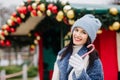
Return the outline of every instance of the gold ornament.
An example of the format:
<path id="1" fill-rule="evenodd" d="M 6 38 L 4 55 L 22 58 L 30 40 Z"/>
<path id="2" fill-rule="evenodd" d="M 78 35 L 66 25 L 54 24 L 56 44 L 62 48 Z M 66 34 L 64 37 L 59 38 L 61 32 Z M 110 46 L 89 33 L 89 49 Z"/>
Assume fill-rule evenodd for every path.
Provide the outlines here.
<path id="1" fill-rule="evenodd" d="M 12 20 L 10 19 L 9 18 L 7 22 L 9 26 L 12 26 Z"/>
<path id="2" fill-rule="evenodd" d="M 61 11 L 60 10 L 57 14 L 57 17 L 61 19 L 63 19 L 64 15 L 65 14 Z"/>
<path id="3" fill-rule="evenodd" d="M 112 26 L 114 30 L 118 30 L 120 27 L 120 23 L 116 21 L 117 22 L 114 22 Z"/>
<path id="4" fill-rule="evenodd" d="M 61 4 L 64 5 L 66 5 L 68 1 L 66 0 L 61 0 Z"/>
<path id="5" fill-rule="evenodd" d="M 40 36 L 36 36 L 38 37 L 35 39 L 40 40 Z"/>
<path id="6" fill-rule="evenodd" d="M 67 17 L 70 19 L 74 18 L 74 11 L 73 10 L 69 10 L 67 13 Z"/>
<path id="7" fill-rule="evenodd" d="M 0 35 L 0 39 L 3 40 L 5 40 L 5 37 L 2 35 Z"/>
<path id="8" fill-rule="evenodd" d="M 35 47 L 36 46 L 32 44 L 30 47 L 30 48 L 34 49 Z"/>
<path id="9" fill-rule="evenodd" d="M 32 17 L 34 17 L 33 13 L 32 12 L 30 13 Z"/>
<path id="10" fill-rule="evenodd" d="M 64 46 L 67 46 L 68 45 L 70 41 L 69 37 L 71 37 L 71 32 L 70 31 L 65 35 L 64 39 L 65 41 L 64 42 Z"/>
<path id="11" fill-rule="evenodd" d="M 102 30 L 100 28 L 97 32 L 97 34 L 101 34 L 102 32 Z"/>
<path id="12" fill-rule="evenodd" d="M 31 13 L 32 18 L 33 17 L 37 16 L 37 14 L 36 10 L 33 10 Z"/>
<path id="13" fill-rule="evenodd" d="M 36 40 L 33 41 L 35 42 L 33 43 L 38 44 L 38 41 Z"/>
<path id="14" fill-rule="evenodd" d="M 22 12 L 20 15 L 23 20 L 25 17 L 25 16 Z"/>
<path id="15" fill-rule="evenodd" d="M 75 21 L 70 19 L 68 21 L 70 25 L 73 25 Z"/>
<path id="16" fill-rule="evenodd" d="M 40 1 L 41 0 L 34 0 L 36 1 L 34 2 L 38 4 Z"/>
<path id="17" fill-rule="evenodd" d="M 51 16 L 51 11 L 49 10 L 46 11 L 47 16 Z"/>
<path id="18" fill-rule="evenodd" d="M 9 17 L 11 18 L 9 19 L 14 20 L 14 17 L 12 16 Z"/>
<path id="19" fill-rule="evenodd" d="M 56 19 L 59 23 L 60 22 L 63 20 L 57 16 L 56 15 Z"/>
<path id="20" fill-rule="evenodd" d="M 45 4 L 41 3 L 43 4 L 40 4 L 40 10 L 44 12 L 46 9 Z"/>
<path id="21" fill-rule="evenodd" d="M 8 31 L 6 30 L 4 30 L 4 34 L 7 36 L 8 35 Z"/>
<path id="22" fill-rule="evenodd" d="M 16 21 L 16 18 L 13 16 L 11 16 L 10 19 L 14 21 Z"/>
<path id="23" fill-rule="evenodd" d="M 7 27 L 8 29 L 8 25 L 6 24 L 5 23 L 2 27 L 3 30 L 6 30 Z"/>
<path id="24" fill-rule="evenodd" d="M 37 4 L 35 3 L 33 3 L 32 6 L 33 9 L 36 9 L 37 8 Z"/>
<path id="25" fill-rule="evenodd" d="M 40 18 L 42 16 L 42 12 L 41 11 L 37 11 L 37 14 Z"/>
<path id="26" fill-rule="evenodd" d="M 70 42 L 71 41 L 64 41 L 64 46 L 67 46 Z"/>
<path id="27" fill-rule="evenodd" d="M 113 8 L 115 7 L 111 8 L 110 8 L 109 12 L 113 15 L 117 15 L 118 13 L 118 12 L 117 8 Z"/>
<path id="28" fill-rule="evenodd" d="M 112 26 L 109 26 L 109 30 L 113 31 L 114 30 Z"/>
<path id="29" fill-rule="evenodd" d="M 68 10 L 69 11 L 71 8 L 71 6 L 69 5 L 65 5 L 67 6 L 64 6 L 63 10 L 66 14 Z"/>

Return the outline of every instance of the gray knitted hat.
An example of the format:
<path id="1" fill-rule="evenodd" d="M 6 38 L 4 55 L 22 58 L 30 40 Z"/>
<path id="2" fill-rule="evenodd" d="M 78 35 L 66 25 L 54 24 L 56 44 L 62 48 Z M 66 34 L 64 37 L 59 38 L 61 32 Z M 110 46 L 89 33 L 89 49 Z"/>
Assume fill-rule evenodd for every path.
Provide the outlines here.
<path id="1" fill-rule="evenodd" d="M 96 37 L 96 34 L 98 30 L 101 26 L 102 25 L 99 19 L 98 18 L 94 18 L 96 17 L 91 14 L 87 14 L 85 15 L 79 19 L 76 20 L 76 21 L 73 25 L 71 29 L 72 33 L 75 27 L 79 27 L 85 30 L 88 34 L 90 38 L 92 43 L 93 43 Z"/>

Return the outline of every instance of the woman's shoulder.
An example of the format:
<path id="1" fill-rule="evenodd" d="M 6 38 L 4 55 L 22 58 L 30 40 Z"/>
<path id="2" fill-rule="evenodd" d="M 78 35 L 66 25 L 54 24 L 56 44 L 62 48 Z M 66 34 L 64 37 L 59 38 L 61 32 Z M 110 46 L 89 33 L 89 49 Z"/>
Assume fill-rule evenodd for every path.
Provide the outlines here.
<path id="1" fill-rule="evenodd" d="M 94 61 L 94 65 L 98 66 L 102 66 L 102 62 L 100 58 L 99 58 L 95 60 Z"/>
<path id="2" fill-rule="evenodd" d="M 66 49 L 66 47 L 62 48 L 58 53 L 58 55 L 61 55 Z"/>
<path id="3" fill-rule="evenodd" d="M 66 49 L 66 47 L 62 48 L 58 53 L 57 58 L 56 60 L 60 60 L 61 59 L 61 55 Z"/>

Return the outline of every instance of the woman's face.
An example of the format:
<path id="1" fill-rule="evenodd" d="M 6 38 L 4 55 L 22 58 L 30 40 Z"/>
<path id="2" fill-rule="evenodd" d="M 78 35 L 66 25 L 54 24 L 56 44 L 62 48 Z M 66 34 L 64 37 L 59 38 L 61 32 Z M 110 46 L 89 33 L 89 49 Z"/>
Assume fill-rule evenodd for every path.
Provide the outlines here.
<path id="1" fill-rule="evenodd" d="M 76 45 L 84 45 L 86 42 L 88 38 L 88 35 L 86 31 L 79 27 L 75 27 L 73 31 L 73 44 Z"/>

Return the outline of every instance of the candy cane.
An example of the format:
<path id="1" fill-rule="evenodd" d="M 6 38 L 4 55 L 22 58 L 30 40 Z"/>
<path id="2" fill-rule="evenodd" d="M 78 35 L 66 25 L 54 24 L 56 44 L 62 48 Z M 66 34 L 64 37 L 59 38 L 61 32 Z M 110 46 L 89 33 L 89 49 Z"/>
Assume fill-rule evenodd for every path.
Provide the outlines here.
<path id="1" fill-rule="evenodd" d="M 90 44 L 86 47 L 88 48 L 92 47 L 92 49 L 80 57 L 84 58 L 86 55 L 87 55 L 91 53 L 95 48 L 96 47 L 92 44 Z"/>

